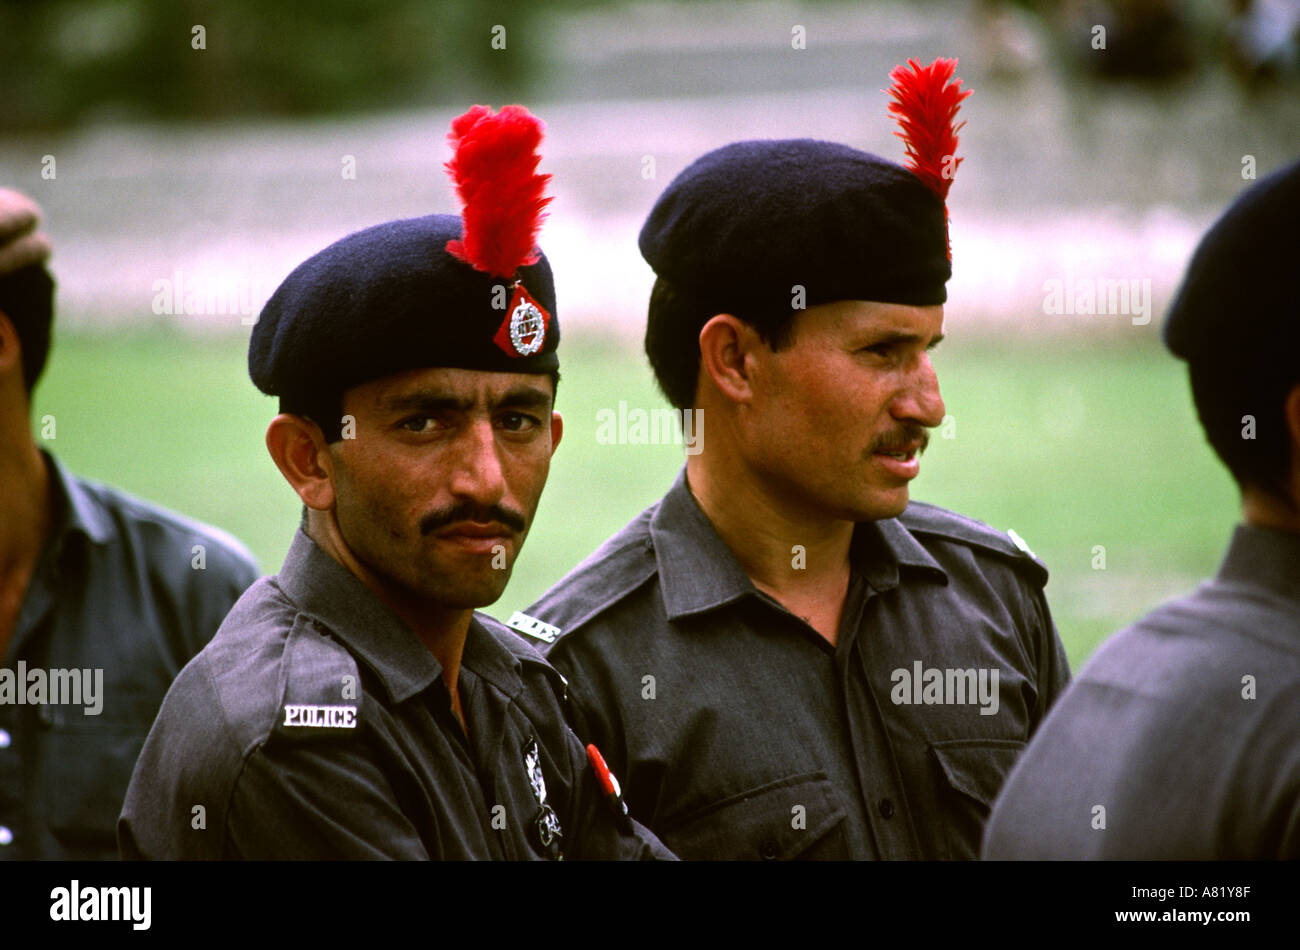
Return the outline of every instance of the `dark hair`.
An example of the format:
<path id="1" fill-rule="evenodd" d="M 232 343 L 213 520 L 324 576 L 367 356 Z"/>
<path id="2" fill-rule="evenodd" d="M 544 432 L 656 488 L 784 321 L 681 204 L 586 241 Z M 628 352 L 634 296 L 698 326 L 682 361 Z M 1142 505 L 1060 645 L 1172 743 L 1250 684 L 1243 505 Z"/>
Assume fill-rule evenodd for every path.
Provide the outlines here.
<path id="1" fill-rule="evenodd" d="M 1286 396 L 1300 381 L 1300 364 L 1291 348 L 1265 348 L 1248 355 L 1221 354 L 1190 361 L 1189 373 L 1193 399 L 1208 441 L 1241 488 L 1254 487 L 1292 504 L 1289 489 L 1291 457 L 1291 439 L 1284 408 Z M 1247 415 L 1254 420 L 1252 438 L 1244 437 Z"/>
<path id="2" fill-rule="evenodd" d="M 764 343 L 774 351 L 780 350 L 790 342 L 797 312 L 789 308 L 765 311 L 747 309 L 742 314 L 735 307 L 677 287 L 660 277 L 656 279 L 650 298 L 644 348 L 660 389 L 675 409 L 684 410 L 693 407 L 700 365 L 699 334 L 706 322 L 718 313 L 731 313 L 755 329 Z"/>
<path id="3" fill-rule="evenodd" d="M 14 326 L 20 345 L 25 389 L 29 396 L 45 367 L 50 347 L 53 306 L 54 281 L 42 262 L 23 267 L 0 278 L 0 309 Z"/>
<path id="4" fill-rule="evenodd" d="M 327 443 L 339 442 L 342 438 L 342 393 L 335 394 L 321 394 L 300 400 L 292 400 L 281 397 L 279 404 L 279 411 L 305 417 L 316 423 L 321 429 Z M 561 374 L 557 368 L 548 374 L 553 384 L 553 394 L 558 394 L 558 385 Z"/>

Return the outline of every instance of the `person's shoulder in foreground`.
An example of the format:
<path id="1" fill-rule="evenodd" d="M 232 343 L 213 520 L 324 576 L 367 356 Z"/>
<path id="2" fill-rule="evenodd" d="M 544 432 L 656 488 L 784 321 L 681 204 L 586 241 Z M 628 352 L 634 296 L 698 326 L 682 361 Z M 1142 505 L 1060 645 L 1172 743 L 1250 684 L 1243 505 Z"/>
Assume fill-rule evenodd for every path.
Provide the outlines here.
<path id="1" fill-rule="evenodd" d="M 1164 338 L 1172 353 L 1187 361 L 1193 397 L 1206 437 L 1242 491 L 1242 518 L 1216 576 L 1186 597 L 1167 604 L 1105 642 L 1055 707 L 1006 784 L 987 827 L 982 854 L 991 859 L 1248 859 L 1300 857 L 1300 361 L 1300 325 L 1292 279 L 1295 219 L 1300 215 L 1300 163 L 1294 163 L 1247 190 L 1202 239 L 1165 323 Z M 1251 314 L 1252 332 L 1240 332 L 1241 313 Z"/>
<path id="2" fill-rule="evenodd" d="M 1189 596 L 1162 606 L 1102 645 L 1052 712 L 1009 780 L 990 820 L 983 856 L 995 859 L 1247 859 L 1300 857 L 1300 580 L 1293 575 L 1300 558 L 1300 537 L 1241 525 L 1217 577 Z"/>

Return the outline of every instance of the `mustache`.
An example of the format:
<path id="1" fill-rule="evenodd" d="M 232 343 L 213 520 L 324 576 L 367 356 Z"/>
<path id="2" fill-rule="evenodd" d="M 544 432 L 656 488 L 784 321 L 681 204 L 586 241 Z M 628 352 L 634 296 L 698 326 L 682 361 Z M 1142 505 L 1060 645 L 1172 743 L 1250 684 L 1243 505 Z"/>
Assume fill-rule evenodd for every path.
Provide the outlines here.
<path id="1" fill-rule="evenodd" d="M 481 524 L 499 522 L 517 533 L 522 533 L 526 527 L 526 520 L 522 513 L 497 505 L 483 507 L 464 501 L 428 513 L 421 518 L 418 526 L 421 534 L 426 536 L 447 526 L 460 522 L 475 522 Z"/>
<path id="2" fill-rule="evenodd" d="M 931 436 L 925 427 L 914 424 L 906 424 L 895 429 L 877 436 L 872 442 L 869 448 L 869 454 L 880 452 L 900 452 L 905 450 L 913 444 L 918 444 L 917 455 L 923 454 L 928 445 Z"/>

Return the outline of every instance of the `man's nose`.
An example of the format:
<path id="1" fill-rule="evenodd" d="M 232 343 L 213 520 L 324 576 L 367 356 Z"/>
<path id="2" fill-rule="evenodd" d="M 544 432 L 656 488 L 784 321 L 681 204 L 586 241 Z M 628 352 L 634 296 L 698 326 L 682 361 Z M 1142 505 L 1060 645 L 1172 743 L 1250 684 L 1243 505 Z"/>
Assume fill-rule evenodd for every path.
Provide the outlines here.
<path id="1" fill-rule="evenodd" d="M 470 500 L 482 507 L 497 505 L 505 495 L 506 486 L 496 433 L 491 420 L 485 419 L 470 424 L 457 440 L 455 461 L 449 489 L 454 496 Z"/>
<path id="2" fill-rule="evenodd" d="M 937 427 L 943 422 L 946 408 L 941 395 L 937 377 L 928 354 L 923 354 L 914 371 L 909 377 L 905 388 L 899 393 L 891 407 L 892 415 L 901 420 L 910 420 L 929 428 Z"/>

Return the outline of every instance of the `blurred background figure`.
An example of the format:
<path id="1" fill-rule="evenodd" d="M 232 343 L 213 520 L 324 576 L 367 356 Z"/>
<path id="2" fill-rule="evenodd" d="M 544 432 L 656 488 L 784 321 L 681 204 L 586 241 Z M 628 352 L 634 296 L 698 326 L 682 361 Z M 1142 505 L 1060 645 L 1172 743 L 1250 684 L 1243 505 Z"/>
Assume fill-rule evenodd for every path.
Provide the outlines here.
<path id="1" fill-rule="evenodd" d="M 1103 77 L 1163 81 L 1177 78 L 1191 69 L 1195 62 L 1193 26 L 1187 3 L 1176 0 L 1069 0 L 1060 6 L 1060 27 L 1071 39 L 1070 45 L 1077 63 L 1085 69 Z"/>
<path id="2" fill-rule="evenodd" d="M 116 857 L 116 820 L 136 758 L 170 681 L 214 633 L 232 604 L 259 573 L 248 552 L 231 537 L 109 487 L 77 478 L 37 442 L 32 434 L 31 395 L 42 374 L 50 347 L 54 283 L 45 265 L 52 244 L 38 229 L 39 208 L 22 193 L 0 188 L 0 660 L 0 859 L 98 859 Z M 38 423 L 47 440 L 57 435 L 58 418 L 47 413 Z"/>
<path id="3" fill-rule="evenodd" d="M 1255 85 L 1287 79 L 1294 81 L 1300 70 L 1300 0 L 1232 0 L 1233 15 L 1227 25 L 1226 46 L 1228 62 L 1235 74 L 1248 84 Z"/>

